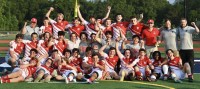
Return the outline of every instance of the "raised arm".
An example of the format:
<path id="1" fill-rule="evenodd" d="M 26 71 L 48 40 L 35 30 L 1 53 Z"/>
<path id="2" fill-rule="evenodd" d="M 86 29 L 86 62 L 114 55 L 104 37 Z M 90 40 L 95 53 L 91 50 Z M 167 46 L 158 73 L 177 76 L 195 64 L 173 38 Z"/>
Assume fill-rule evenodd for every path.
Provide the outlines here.
<path id="1" fill-rule="evenodd" d="M 116 42 L 116 46 L 115 44 L 116 48 L 116 50 L 117 54 L 121 60 L 124 56 L 120 51 L 119 48 L 119 42 Z"/>
<path id="2" fill-rule="evenodd" d="M 102 20 L 103 23 L 109 16 L 111 8 L 111 6 L 108 6 L 107 9 L 107 13 L 106 15 Z"/>
<path id="3" fill-rule="evenodd" d="M 105 53 L 104 50 L 109 44 L 108 42 L 106 45 L 102 46 L 99 50 L 100 55 L 103 56 L 104 56 Z"/>
<path id="4" fill-rule="evenodd" d="M 196 25 L 195 22 L 191 22 L 191 25 L 194 26 L 196 34 L 197 33 L 199 33 L 199 29 Z"/>
<path id="5" fill-rule="evenodd" d="M 51 7 L 50 8 L 46 14 L 46 16 L 50 21 L 50 14 L 54 9 L 55 8 Z"/>
<path id="6" fill-rule="evenodd" d="M 81 12 L 80 11 L 80 5 L 77 6 L 78 16 L 83 23 L 85 22 L 85 20 L 82 16 Z"/>
<path id="7" fill-rule="evenodd" d="M 25 22 L 23 27 L 21 31 L 21 34 L 25 34 L 27 30 L 26 29 L 27 22 Z"/>
<path id="8" fill-rule="evenodd" d="M 95 38 L 96 41 L 100 43 L 101 43 L 101 42 L 102 38 L 101 40 L 100 36 L 102 32 L 102 30 L 99 30 L 96 35 Z"/>
<path id="9" fill-rule="evenodd" d="M 140 14 L 140 16 L 138 20 L 138 22 L 141 22 L 143 18 L 143 14 L 144 13 Z"/>

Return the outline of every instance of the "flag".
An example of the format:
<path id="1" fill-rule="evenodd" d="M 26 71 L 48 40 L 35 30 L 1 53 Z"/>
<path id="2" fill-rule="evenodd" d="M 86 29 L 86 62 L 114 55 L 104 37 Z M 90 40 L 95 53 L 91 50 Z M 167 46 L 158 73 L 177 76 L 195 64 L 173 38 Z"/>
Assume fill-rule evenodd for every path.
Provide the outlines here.
<path id="1" fill-rule="evenodd" d="M 75 2 L 74 15 L 74 17 L 77 17 L 77 7 L 78 3 L 77 5 L 77 0 Z"/>

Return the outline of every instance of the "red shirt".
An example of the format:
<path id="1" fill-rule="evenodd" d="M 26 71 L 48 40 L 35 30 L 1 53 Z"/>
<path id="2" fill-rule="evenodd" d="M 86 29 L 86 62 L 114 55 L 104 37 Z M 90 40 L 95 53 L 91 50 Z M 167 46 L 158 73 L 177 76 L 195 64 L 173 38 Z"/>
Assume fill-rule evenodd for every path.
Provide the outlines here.
<path id="1" fill-rule="evenodd" d="M 67 24 L 68 26 L 68 22 L 67 21 L 64 21 L 60 22 L 54 23 L 55 26 L 61 30 L 59 31 L 65 31 L 65 28 Z"/>
<path id="2" fill-rule="evenodd" d="M 49 67 L 45 66 L 47 65 L 43 65 L 41 66 L 50 72 L 51 75 L 54 70 L 53 68 Z"/>
<path id="3" fill-rule="evenodd" d="M 112 65 L 113 69 L 116 65 L 119 59 L 118 56 L 114 56 L 113 58 L 107 57 L 106 60 L 111 67 Z"/>
<path id="4" fill-rule="evenodd" d="M 58 49 L 58 51 L 62 54 L 65 48 L 67 48 L 67 45 L 64 40 L 62 41 L 58 41 L 54 42 L 57 43 L 53 45 L 57 48 L 54 49 Z"/>
<path id="5" fill-rule="evenodd" d="M 74 33 L 79 37 L 81 32 L 85 29 L 85 27 L 81 25 L 77 25 L 79 26 L 72 26 L 70 29 L 70 31 Z"/>
<path id="6" fill-rule="evenodd" d="M 156 60 L 154 58 L 154 62 L 152 63 L 154 67 L 158 67 L 160 63 L 162 63 L 164 60 L 164 58 L 160 58 L 162 59 Z"/>
<path id="7" fill-rule="evenodd" d="M 66 70 L 73 70 L 71 68 L 65 65 L 62 65 L 60 71 L 58 72 L 62 73 Z"/>
<path id="8" fill-rule="evenodd" d="M 103 31 L 104 35 L 106 31 L 110 31 L 113 32 L 113 27 L 109 26 L 110 27 L 105 27 L 105 29 Z"/>
<path id="9" fill-rule="evenodd" d="M 29 73 L 29 75 L 27 76 L 29 76 L 35 73 L 37 69 L 38 68 L 34 66 L 30 66 L 28 67 L 27 68 L 27 69 Z"/>
<path id="10" fill-rule="evenodd" d="M 122 29 L 122 32 L 125 36 L 127 28 L 129 24 L 129 22 L 118 22 L 112 27 L 116 27 L 114 28 L 119 27 Z"/>
<path id="11" fill-rule="evenodd" d="M 46 25 L 43 31 L 43 33 L 48 32 L 52 35 L 53 34 L 53 30 L 51 25 L 48 25 L 47 27 Z"/>
<path id="12" fill-rule="evenodd" d="M 143 67 L 144 67 L 152 63 L 150 59 L 149 58 L 145 56 L 144 59 L 140 59 L 138 63 L 137 64 L 138 66 Z"/>
<path id="13" fill-rule="evenodd" d="M 133 58 L 123 58 L 122 60 L 127 64 L 131 64 L 134 60 Z"/>
<path id="14" fill-rule="evenodd" d="M 14 46 L 14 51 L 19 54 L 21 54 L 24 48 L 25 48 L 25 44 L 21 42 L 22 43 L 16 43 L 16 42 L 13 44 L 17 46 L 15 48 Z"/>
<path id="15" fill-rule="evenodd" d="M 76 58 L 72 59 L 72 61 L 70 63 L 70 65 L 76 66 L 78 72 L 82 72 L 81 66 L 82 62 L 82 59 L 80 58 Z"/>
<path id="16" fill-rule="evenodd" d="M 148 46 L 154 46 L 156 44 L 157 40 L 157 36 L 161 35 L 160 34 L 159 30 L 158 30 L 155 28 L 154 27 L 152 31 L 149 31 L 149 27 L 148 29 L 143 30 L 142 36 L 143 40 L 145 37 L 146 41 L 145 44 Z"/>
<path id="17" fill-rule="evenodd" d="M 140 36 L 142 33 L 143 28 L 144 30 L 144 24 L 142 23 L 137 23 L 136 25 L 132 25 L 131 27 L 131 31 L 137 35 Z"/>
<path id="18" fill-rule="evenodd" d="M 168 64 L 170 65 L 168 66 L 173 66 L 178 67 L 181 59 L 179 58 L 181 57 L 176 57 L 172 60 L 169 60 Z"/>

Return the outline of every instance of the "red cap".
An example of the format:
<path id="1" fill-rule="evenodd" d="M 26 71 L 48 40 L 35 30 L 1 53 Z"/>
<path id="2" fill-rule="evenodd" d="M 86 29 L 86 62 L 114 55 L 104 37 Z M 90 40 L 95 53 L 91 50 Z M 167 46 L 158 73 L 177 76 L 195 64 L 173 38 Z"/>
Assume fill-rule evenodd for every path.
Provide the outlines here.
<path id="1" fill-rule="evenodd" d="M 31 22 L 36 23 L 37 23 L 37 19 L 35 18 L 33 18 L 32 17 Z"/>
<path id="2" fill-rule="evenodd" d="M 149 23 L 154 23 L 154 20 L 150 19 L 146 22 Z"/>

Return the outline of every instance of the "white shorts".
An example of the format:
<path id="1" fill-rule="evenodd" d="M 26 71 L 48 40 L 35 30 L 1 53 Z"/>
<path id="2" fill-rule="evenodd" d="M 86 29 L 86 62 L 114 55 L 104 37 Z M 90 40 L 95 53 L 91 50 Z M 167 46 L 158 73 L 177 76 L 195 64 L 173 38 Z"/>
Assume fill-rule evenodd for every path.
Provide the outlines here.
<path id="1" fill-rule="evenodd" d="M 72 74 L 70 73 L 74 74 L 74 78 L 75 77 L 77 76 L 77 72 L 73 70 L 65 70 L 62 74 L 62 76 L 66 78 L 67 76 L 68 78 L 69 74 Z"/>
<path id="2" fill-rule="evenodd" d="M 143 77 L 145 77 L 145 67 L 139 67 L 140 72 L 141 72 Z"/>
<path id="3" fill-rule="evenodd" d="M 48 74 L 50 75 L 50 71 L 49 71 L 45 68 L 41 66 L 36 70 L 36 73 L 37 75 L 40 70 L 43 70 L 45 75 Z"/>
<path id="4" fill-rule="evenodd" d="M 156 46 L 145 46 L 147 56 L 149 57 L 150 56 L 150 52 L 151 53 L 158 50 L 158 47 Z"/>
<path id="5" fill-rule="evenodd" d="M 185 73 L 179 68 L 174 66 L 170 66 L 171 72 L 173 72 L 176 76 L 176 77 L 180 79 L 184 79 L 185 77 Z"/>
<path id="6" fill-rule="evenodd" d="M 14 72 L 21 71 L 21 74 L 24 79 L 28 77 L 29 73 L 27 68 L 22 69 L 20 68 L 13 68 L 15 69 L 11 72 L 13 73 Z"/>
<path id="7" fill-rule="evenodd" d="M 91 75 L 96 72 L 98 76 L 97 79 L 98 80 L 102 78 L 103 72 L 103 71 L 98 68 L 94 68 L 96 69 L 93 69 L 91 73 L 90 72 L 89 76 L 93 76 Z"/>

